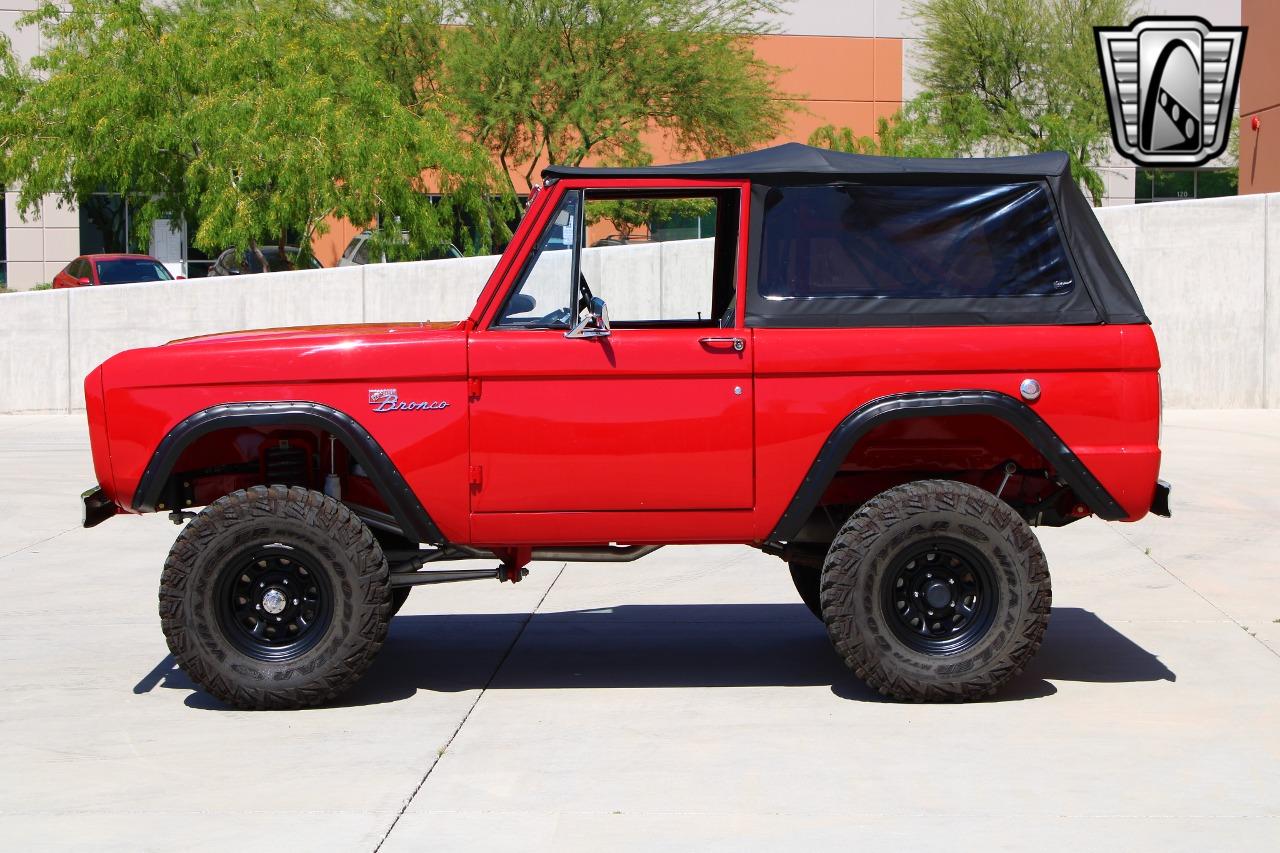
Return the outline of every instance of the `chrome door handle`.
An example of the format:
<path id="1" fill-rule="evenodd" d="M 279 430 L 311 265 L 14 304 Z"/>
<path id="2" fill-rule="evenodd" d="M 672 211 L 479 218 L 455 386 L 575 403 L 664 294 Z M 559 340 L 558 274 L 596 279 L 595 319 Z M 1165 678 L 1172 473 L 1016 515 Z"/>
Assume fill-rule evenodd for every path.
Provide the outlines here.
<path id="1" fill-rule="evenodd" d="M 744 339 L 737 337 L 716 337 L 704 337 L 699 339 L 699 343 L 708 345 L 719 344 L 731 344 L 734 351 L 740 352 L 745 349 L 745 343 Z"/>

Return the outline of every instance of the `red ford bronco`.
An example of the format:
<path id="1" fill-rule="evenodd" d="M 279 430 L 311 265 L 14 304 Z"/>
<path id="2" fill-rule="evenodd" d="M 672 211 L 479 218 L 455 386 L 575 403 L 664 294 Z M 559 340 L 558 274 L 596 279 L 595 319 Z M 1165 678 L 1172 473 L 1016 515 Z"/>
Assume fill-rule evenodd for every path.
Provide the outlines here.
<path id="1" fill-rule="evenodd" d="M 119 513 L 164 511 L 184 526 L 162 570 L 159 613 L 170 650 L 191 679 L 224 702 L 243 708 L 297 707 L 331 701 L 360 678 L 386 639 L 388 623 L 413 586 L 481 577 L 518 581 L 531 560 L 630 562 L 667 543 L 743 543 L 785 560 L 804 603 L 825 623 L 839 656 L 874 689 L 904 700 L 949 700 L 987 696 L 1026 665 L 1040 644 L 1050 613 L 1050 573 L 1032 527 L 1064 525 L 1090 515 L 1121 522 L 1168 512 L 1168 485 L 1158 481 L 1161 404 L 1156 340 L 1132 286 L 1060 154 L 985 160 L 900 160 L 841 154 L 794 144 L 705 162 L 630 169 L 553 167 L 466 320 L 250 331 L 208 336 L 115 355 L 85 379 L 97 487 L 84 494 L 86 527 Z M 650 240 L 636 244 L 588 246 L 621 204 L 650 214 Z M 447 562 L 495 558 L 498 568 L 446 567 Z"/>

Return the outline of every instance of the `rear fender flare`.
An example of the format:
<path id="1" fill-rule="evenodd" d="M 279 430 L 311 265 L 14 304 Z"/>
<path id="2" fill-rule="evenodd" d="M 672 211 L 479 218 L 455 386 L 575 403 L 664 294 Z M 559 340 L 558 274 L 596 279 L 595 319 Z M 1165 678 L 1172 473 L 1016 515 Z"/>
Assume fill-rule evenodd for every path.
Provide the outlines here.
<path id="1" fill-rule="evenodd" d="M 153 512 L 162 498 L 164 487 L 183 451 L 198 438 L 220 429 L 271 425 L 305 426 L 324 430 L 338 437 L 371 478 L 403 532 L 421 542 L 444 544 L 446 540 L 393 462 L 365 428 L 345 412 L 313 401 L 223 403 L 194 413 L 173 427 L 157 446 L 140 480 L 131 505 L 137 512 Z"/>
<path id="2" fill-rule="evenodd" d="M 1053 466 L 1059 476 L 1094 513 L 1105 520 L 1119 520 L 1127 517 L 1124 510 L 1050 426 L 1029 406 L 1003 393 L 986 390 L 916 392 L 885 396 L 866 403 L 850 414 L 836 427 L 823 445 L 786 510 L 767 538 L 770 543 L 787 542 L 796 536 L 813 511 L 843 462 L 861 439 L 874 428 L 887 422 L 906 418 L 969 415 L 979 414 L 997 417 L 1018 431 Z"/>

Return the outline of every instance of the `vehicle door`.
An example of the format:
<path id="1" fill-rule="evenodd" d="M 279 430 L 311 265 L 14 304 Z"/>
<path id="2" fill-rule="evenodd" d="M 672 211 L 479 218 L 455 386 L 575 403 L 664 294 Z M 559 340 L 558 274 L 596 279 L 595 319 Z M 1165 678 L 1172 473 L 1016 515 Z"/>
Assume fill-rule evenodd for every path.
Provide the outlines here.
<path id="1" fill-rule="evenodd" d="M 682 182 L 607 190 L 563 182 L 552 187 L 538 238 L 522 264 L 512 264 L 506 281 L 470 339 L 472 513 L 747 509 L 753 506 L 752 392 L 750 340 L 743 331 L 737 296 L 742 281 L 740 219 L 745 208 L 745 188 L 732 182 Z"/>

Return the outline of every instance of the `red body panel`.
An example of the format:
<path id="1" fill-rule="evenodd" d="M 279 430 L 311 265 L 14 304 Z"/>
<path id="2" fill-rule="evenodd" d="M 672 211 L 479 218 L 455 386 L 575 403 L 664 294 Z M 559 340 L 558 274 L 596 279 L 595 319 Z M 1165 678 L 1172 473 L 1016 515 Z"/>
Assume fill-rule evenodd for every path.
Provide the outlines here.
<path id="1" fill-rule="evenodd" d="M 480 380 L 480 392 L 471 409 L 472 464 L 482 467 L 484 482 L 471 498 L 472 512 L 751 509 L 753 501 L 752 405 L 750 363 L 746 353 L 699 343 L 709 332 L 698 329 L 620 329 L 608 338 L 570 340 L 560 331 L 484 331 L 473 333 L 469 344 L 471 376 Z M 690 472 L 717 472 L 690 489 Z"/>
<path id="2" fill-rule="evenodd" d="M 1133 519 L 1147 513 L 1158 472 L 1159 393 L 1155 378 L 1158 360 L 1154 336 L 1148 326 L 1064 326 L 1060 327 L 976 327 L 903 329 L 755 330 L 756 439 L 759 482 L 772 484 L 759 490 L 757 538 L 766 535 L 795 492 L 823 442 L 846 415 L 867 402 L 887 395 L 915 391 L 994 390 L 1016 398 L 1023 378 L 1036 378 L 1044 391 L 1033 408 L 1074 451 Z"/>
<path id="3" fill-rule="evenodd" d="M 287 400 L 322 403 L 356 418 L 379 443 L 417 494 L 422 496 L 440 530 L 453 541 L 468 541 L 466 335 L 436 323 L 302 329 L 289 332 L 253 332 L 197 338 L 164 346 L 162 359 L 152 350 L 129 351 L 112 358 L 103 367 L 106 409 L 111 418 L 111 451 L 116 480 L 109 496 L 128 509 L 140 478 L 159 442 L 174 426 L 193 413 L 220 403 Z M 447 402 L 449 407 L 430 411 L 392 411 L 374 413 L 368 399 L 370 388 L 396 388 L 400 400 Z"/>
<path id="4" fill-rule="evenodd" d="M 1133 520 L 1147 513 L 1160 464 L 1158 355 L 1151 327 L 1106 325 L 931 328 L 745 329 L 746 227 L 739 230 L 736 329 L 616 328 L 608 338 L 567 339 L 560 330 L 489 330 L 489 324 L 562 193 L 583 183 L 566 179 L 539 193 L 468 319 L 458 324 L 403 324 L 246 332 L 200 338 L 117 355 L 89 377 L 86 391 L 98 481 L 114 501 L 129 509 L 143 472 L 164 436 L 191 413 L 226 402 L 311 401 L 345 412 L 365 427 L 400 471 L 443 534 L 452 542 L 488 547 L 701 542 L 762 542 L 776 525 L 829 435 L 854 409 L 883 396 L 915 391 L 991 390 L 1017 398 L 1022 379 L 1038 379 L 1044 393 L 1032 406 Z M 984 436 L 981 418 L 947 427 L 903 422 L 878 433 L 845 466 L 871 478 L 895 470 L 953 467 L 946 454 L 968 459 L 976 471 L 1009 457 L 1031 466 L 1036 458 L 1003 426 Z M 748 184 L 722 181 L 625 180 L 609 182 L 609 188 L 739 187 L 742 222 L 748 222 Z M 399 400 L 445 404 L 423 410 L 374 412 L 369 392 L 394 387 Z M 700 341 L 709 336 L 737 336 L 745 342 L 741 352 Z M 347 495 L 369 491 L 353 477 Z"/>

